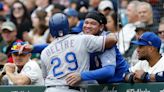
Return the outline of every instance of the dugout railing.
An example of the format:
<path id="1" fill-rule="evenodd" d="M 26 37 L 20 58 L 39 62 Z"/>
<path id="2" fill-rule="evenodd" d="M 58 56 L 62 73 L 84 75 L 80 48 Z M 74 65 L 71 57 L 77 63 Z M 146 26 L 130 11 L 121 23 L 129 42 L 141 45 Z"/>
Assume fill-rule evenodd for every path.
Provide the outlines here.
<path id="1" fill-rule="evenodd" d="M 83 86 L 81 91 L 84 92 L 164 92 L 164 82 L 157 82 L 155 83 L 137 83 L 133 84 L 127 83 L 120 83 L 112 84 L 96 85 L 89 85 L 84 87 Z M 44 91 L 46 87 L 44 86 L 0 86 L 0 92 L 44 92 Z"/>

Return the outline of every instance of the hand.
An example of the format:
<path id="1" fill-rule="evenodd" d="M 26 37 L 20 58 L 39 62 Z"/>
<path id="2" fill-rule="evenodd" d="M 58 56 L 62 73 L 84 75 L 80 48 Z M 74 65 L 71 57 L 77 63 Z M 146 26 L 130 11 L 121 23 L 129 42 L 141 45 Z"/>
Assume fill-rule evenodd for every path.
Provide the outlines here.
<path id="1" fill-rule="evenodd" d="M 20 54 L 23 52 L 31 52 L 33 50 L 33 46 L 29 44 L 25 44 L 22 46 L 21 47 L 19 51 L 19 55 Z"/>
<path id="2" fill-rule="evenodd" d="M 7 73 L 14 73 L 16 69 L 16 65 L 13 63 L 6 63 L 4 67 L 4 69 L 6 72 Z"/>
<path id="3" fill-rule="evenodd" d="M 134 77 L 136 78 L 134 79 L 138 79 L 141 80 L 142 75 L 146 72 L 142 70 L 137 70 L 133 73 L 135 73 Z"/>
<path id="4" fill-rule="evenodd" d="M 133 78 L 134 83 L 141 83 L 142 81 L 142 80 L 134 78 L 134 80 Z"/>
<path id="5" fill-rule="evenodd" d="M 66 80 L 67 84 L 71 86 L 75 86 L 77 84 L 81 81 L 81 77 L 79 73 L 72 73 L 68 75 L 67 74 Z"/>

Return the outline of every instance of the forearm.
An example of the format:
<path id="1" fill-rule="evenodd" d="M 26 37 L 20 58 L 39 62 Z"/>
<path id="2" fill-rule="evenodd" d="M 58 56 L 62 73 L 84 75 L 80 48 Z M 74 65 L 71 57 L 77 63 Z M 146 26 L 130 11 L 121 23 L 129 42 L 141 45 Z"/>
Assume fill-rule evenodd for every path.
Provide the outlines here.
<path id="1" fill-rule="evenodd" d="M 82 80 L 85 80 L 83 81 L 88 80 L 99 80 L 107 78 L 114 76 L 115 72 L 115 66 L 108 66 L 104 67 L 100 69 L 89 71 L 85 71 L 81 73 L 81 76 Z"/>
<path id="2" fill-rule="evenodd" d="M 115 44 L 116 46 L 117 40 L 117 39 L 115 35 L 111 34 L 110 34 L 106 36 L 105 44 L 105 48 L 112 48 Z"/>
<path id="3" fill-rule="evenodd" d="M 8 73 L 6 73 L 10 80 L 16 85 L 29 85 L 30 84 L 30 80 L 26 77 L 20 74 Z"/>
<path id="4" fill-rule="evenodd" d="M 48 44 L 44 44 L 40 45 L 34 45 L 32 52 L 33 53 L 41 53 L 44 48 L 48 46 Z"/>

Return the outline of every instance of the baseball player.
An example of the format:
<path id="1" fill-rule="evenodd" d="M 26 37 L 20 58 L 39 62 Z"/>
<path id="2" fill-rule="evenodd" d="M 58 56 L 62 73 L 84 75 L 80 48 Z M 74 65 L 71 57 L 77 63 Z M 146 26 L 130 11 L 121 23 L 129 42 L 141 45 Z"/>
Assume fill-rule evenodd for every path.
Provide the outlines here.
<path id="1" fill-rule="evenodd" d="M 143 61 L 139 61 L 135 66 L 129 68 L 130 72 L 125 74 L 125 80 L 128 82 L 141 82 L 158 81 L 163 81 L 163 74 L 164 68 L 163 66 L 164 62 L 164 58 L 159 52 L 160 47 L 161 45 L 161 41 L 160 39 L 155 33 L 151 32 L 144 32 L 137 41 L 132 41 L 132 43 L 138 45 L 137 49 L 138 55 L 138 59 Z"/>
<path id="2" fill-rule="evenodd" d="M 17 42 L 13 43 L 13 45 L 11 49 L 12 56 L 14 63 L 6 63 L 4 66 L 3 70 L 0 74 L 0 78 L 1 82 L 0 83 L 3 85 L 44 85 L 44 81 L 40 67 L 36 61 L 34 61 L 30 60 L 31 54 L 32 53 L 26 52 L 22 52 L 20 55 L 18 52 L 21 47 L 22 46 L 27 43 L 21 42 Z M 21 73 L 18 73 L 19 72 Z"/>
<path id="3" fill-rule="evenodd" d="M 79 90 L 75 90 L 75 88 L 70 88 L 66 82 L 66 80 L 65 79 L 68 74 L 73 73 L 80 73 L 80 72 L 89 70 L 89 53 L 98 52 L 100 52 L 104 50 L 104 48 L 111 48 L 116 42 L 116 38 L 109 36 L 109 35 L 105 37 L 103 36 L 97 37 L 99 36 L 85 35 L 80 35 L 68 34 L 69 26 L 67 17 L 63 14 L 62 13 L 58 13 L 51 17 L 51 18 L 49 22 L 50 32 L 53 37 L 56 37 L 56 39 L 49 44 L 42 52 L 41 55 L 42 67 L 45 79 L 45 84 L 47 87 L 46 92 L 79 92 Z"/>
<path id="4" fill-rule="evenodd" d="M 106 50 L 102 53 L 91 53 L 91 61 L 90 59 L 91 65 L 89 65 L 93 68 L 98 68 L 95 66 L 94 65 L 95 62 L 101 64 L 101 68 L 100 66 L 98 69 L 89 71 L 84 71 L 80 73 L 80 75 L 75 73 L 71 74 L 68 75 L 67 78 L 66 78 L 69 85 L 74 85 L 80 81 L 93 80 L 98 80 L 100 84 L 101 83 L 110 83 L 123 82 L 124 80 L 124 78 L 122 77 L 125 72 L 128 72 L 128 66 L 127 62 L 120 53 L 116 46 L 115 46 L 110 49 L 104 49 Z M 91 12 L 86 15 L 86 16 L 83 27 L 83 32 L 84 34 L 97 35 L 105 35 L 110 34 L 107 32 L 102 30 L 104 25 L 108 22 L 107 21 L 104 15 L 98 12 Z M 76 77 L 74 78 L 70 77 L 72 76 Z M 87 30 L 87 29 L 91 29 L 92 30 Z M 103 20 L 102 22 L 99 20 Z"/>

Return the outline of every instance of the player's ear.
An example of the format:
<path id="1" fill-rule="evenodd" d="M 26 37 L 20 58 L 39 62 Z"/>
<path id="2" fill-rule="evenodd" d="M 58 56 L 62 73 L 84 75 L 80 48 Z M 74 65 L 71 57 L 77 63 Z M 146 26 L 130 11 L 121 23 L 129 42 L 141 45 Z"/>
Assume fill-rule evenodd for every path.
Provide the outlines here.
<path id="1" fill-rule="evenodd" d="M 30 53 L 27 55 L 30 57 L 33 55 Z"/>
<path id="2" fill-rule="evenodd" d="M 104 29 L 104 24 L 101 24 L 100 27 L 100 31 L 103 31 Z"/>

